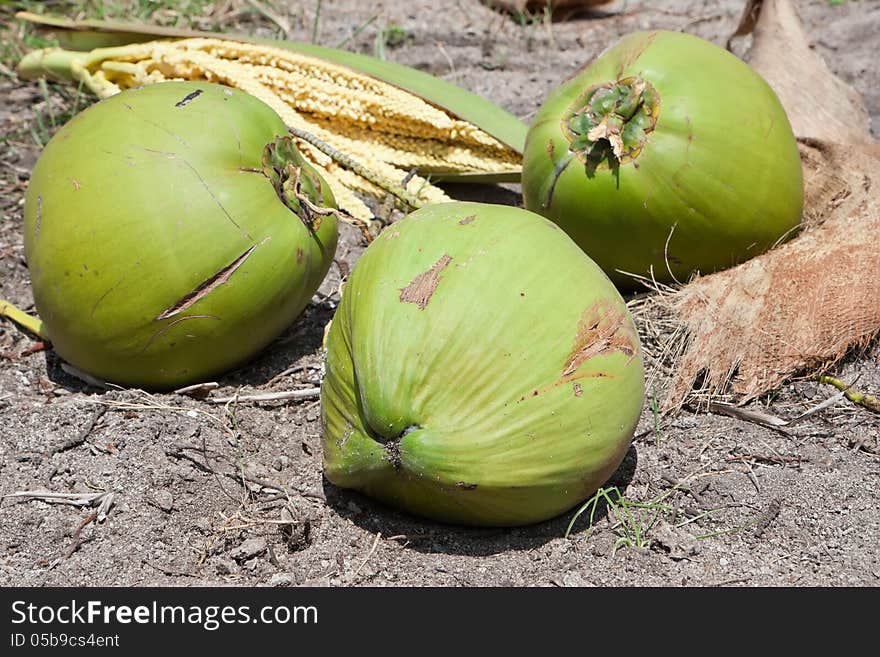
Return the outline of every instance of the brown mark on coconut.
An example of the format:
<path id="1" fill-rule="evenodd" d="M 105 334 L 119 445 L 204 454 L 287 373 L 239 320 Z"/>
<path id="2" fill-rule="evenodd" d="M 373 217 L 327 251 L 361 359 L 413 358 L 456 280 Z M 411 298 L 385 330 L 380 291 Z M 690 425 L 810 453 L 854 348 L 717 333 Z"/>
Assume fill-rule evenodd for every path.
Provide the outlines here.
<path id="1" fill-rule="evenodd" d="M 228 281 L 232 275 L 247 259 L 259 245 L 254 245 L 245 251 L 229 264 L 219 270 L 181 298 L 174 304 L 166 309 L 155 318 L 157 321 L 167 319 L 179 314 L 192 306 Z"/>
<path id="2" fill-rule="evenodd" d="M 631 358 L 635 356 L 637 349 L 635 338 L 628 323 L 625 311 L 608 301 L 602 300 L 586 309 L 580 319 L 573 349 L 563 368 L 562 379 L 582 378 L 573 376 L 584 363 L 596 356 L 620 352 Z"/>
<path id="3" fill-rule="evenodd" d="M 75 191 L 78 191 L 81 187 L 80 183 L 75 179 L 71 178 L 69 179 L 73 186 Z"/>
<path id="4" fill-rule="evenodd" d="M 519 403 L 530 397 L 535 397 L 539 396 L 541 391 L 537 390 L 539 389 L 534 389 L 531 393 L 521 396 L 517 401 L 517 403 Z"/>
<path id="5" fill-rule="evenodd" d="M 302 264 L 303 260 L 304 260 L 305 254 L 304 250 L 300 247 L 297 247 L 296 254 L 296 260 L 297 264 Z"/>
<path id="6" fill-rule="evenodd" d="M 468 483 L 461 481 L 455 483 L 455 487 L 460 490 L 470 491 L 471 490 L 475 490 L 479 485 L 472 483 Z"/>
<path id="7" fill-rule="evenodd" d="M 580 397 L 583 395 L 583 391 L 581 386 L 579 383 L 575 382 L 573 384 L 573 389 L 575 397 Z"/>
<path id="8" fill-rule="evenodd" d="M 467 217 L 459 221 L 459 225 L 467 225 L 473 222 L 477 218 L 475 214 Z"/>
<path id="9" fill-rule="evenodd" d="M 588 372 L 586 373 L 574 374 L 563 377 L 544 387 L 539 390 L 534 390 L 532 393 L 521 396 L 516 403 L 518 404 L 530 399 L 537 397 L 564 384 L 578 380 L 593 378 L 597 379 L 608 378 L 613 378 L 613 375 L 603 372 Z M 579 384 L 574 383 L 575 388 L 574 390 L 576 398 L 582 396 L 583 392 L 582 388 Z"/>
<path id="10" fill-rule="evenodd" d="M 203 90 L 198 89 L 187 95 L 182 99 L 173 105 L 178 108 L 187 106 L 189 104 L 203 93 Z"/>
<path id="11" fill-rule="evenodd" d="M 413 303 L 417 305 L 420 310 L 424 310 L 432 297 L 436 288 L 440 281 L 440 276 L 442 272 L 452 261 L 452 257 L 445 253 L 429 270 L 415 277 L 409 285 L 401 289 L 399 298 L 402 303 Z"/>

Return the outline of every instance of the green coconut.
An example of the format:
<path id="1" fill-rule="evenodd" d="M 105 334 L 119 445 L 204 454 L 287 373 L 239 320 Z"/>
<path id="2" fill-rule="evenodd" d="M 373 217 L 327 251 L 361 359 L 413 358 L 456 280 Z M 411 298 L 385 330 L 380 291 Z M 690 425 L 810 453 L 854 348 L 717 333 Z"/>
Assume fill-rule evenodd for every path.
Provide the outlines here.
<path id="1" fill-rule="evenodd" d="M 389 504 L 432 519 L 469 525 L 510 526 L 537 522 L 558 515 L 595 492 L 618 467 L 626 453 L 644 401 L 644 376 L 638 335 L 623 300 L 602 270 L 556 225 L 533 213 L 507 206 L 459 202 L 426 206 L 386 229 L 363 253 L 346 285 L 327 338 L 326 374 L 321 390 L 325 476 L 332 484 L 361 491 Z"/>
<path id="2" fill-rule="evenodd" d="M 529 129 L 524 156 L 522 184 L 525 206 L 559 224 L 621 287 L 634 286 L 633 273 L 663 282 L 684 281 L 694 272 L 708 273 L 723 269 L 766 251 L 800 224 L 803 202 L 803 180 L 797 145 L 783 107 L 769 85 L 744 62 L 708 41 L 681 32 L 636 32 L 625 37 L 548 97 Z"/>
<path id="3" fill-rule="evenodd" d="M 243 92 L 208 83 L 168 82 L 120 93 L 85 110 L 60 129 L 39 156 L 27 191 L 25 209 L 25 247 L 37 310 L 55 350 L 63 359 L 93 376 L 123 385 L 162 390 L 206 380 L 250 359 L 297 318 L 326 275 L 336 247 L 337 229 L 332 193 L 316 171 L 305 162 L 287 135 L 286 125 L 267 105 Z"/>

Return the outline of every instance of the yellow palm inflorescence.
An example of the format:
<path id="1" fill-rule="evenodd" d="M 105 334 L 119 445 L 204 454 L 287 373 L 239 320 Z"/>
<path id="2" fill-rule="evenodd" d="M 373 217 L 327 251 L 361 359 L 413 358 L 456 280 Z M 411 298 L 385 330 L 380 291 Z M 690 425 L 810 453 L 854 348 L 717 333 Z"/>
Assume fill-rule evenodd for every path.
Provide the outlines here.
<path id="1" fill-rule="evenodd" d="M 303 152 L 324 175 L 341 208 L 359 220 L 369 222 L 374 214 L 359 195 L 380 199 L 385 198 L 387 185 L 399 188 L 423 204 L 450 200 L 446 194 L 423 177 L 409 173 L 414 169 L 423 174 L 514 171 L 520 166 L 521 156 L 483 130 L 398 87 L 340 65 L 277 47 L 218 39 L 192 38 L 169 41 L 158 41 L 93 51 L 79 75 L 99 97 L 107 97 L 124 89 L 169 80 L 202 80 L 224 84 L 247 92 L 271 106 L 291 128 L 309 134 L 360 166 L 355 168 L 344 166 L 326 151 L 303 139 L 297 141 Z"/>

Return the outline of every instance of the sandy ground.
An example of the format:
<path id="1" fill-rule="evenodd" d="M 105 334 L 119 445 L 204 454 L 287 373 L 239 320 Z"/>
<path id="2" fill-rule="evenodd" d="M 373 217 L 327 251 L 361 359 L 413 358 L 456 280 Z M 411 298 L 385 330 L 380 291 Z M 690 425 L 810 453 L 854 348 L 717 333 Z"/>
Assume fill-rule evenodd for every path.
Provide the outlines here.
<path id="1" fill-rule="evenodd" d="M 326 483 L 321 474 L 320 413 L 317 401 L 220 407 L 175 395 L 146 396 L 136 391 L 103 392 L 65 374 L 52 351 L 27 352 L 34 343 L 6 321 L 0 326 L 0 491 L 115 491 L 114 504 L 104 523 L 88 523 L 90 509 L 6 498 L 0 507 L 0 585 L 499 585 L 522 586 L 658 585 L 875 586 L 880 583 L 880 417 L 843 401 L 782 433 L 729 417 L 687 411 L 663 421 L 658 432 L 648 407 L 625 462 L 611 480 L 631 501 L 649 503 L 663 497 L 663 508 L 635 510 L 632 522 L 622 524 L 602 508 L 591 530 L 582 516 L 567 539 L 564 535 L 571 514 L 531 527 L 502 530 L 459 529 L 413 518 Z M 540 21 L 522 26 L 472 0 L 445 3 L 414 1 L 374 3 L 322 2 L 319 41 L 334 46 L 377 15 L 346 47 L 373 54 L 378 29 L 397 25 L 406 32 L 401 45 L 385 47 L 388 58 L 431 72 L 485 96 L 528 122 L 547 92 L 624 33 L 647 28 L 683 29 L 722 44 L 738 22 L 740 1 L 613 2 L 602 11 L 565 22 Z M 39 152 L 30 133 L 47 106 L 39 86 L 2 75 L 0 202 L 0 296 L 28 308 L 32 301 L 21 236 L 21 203 L 29 172 Z M 797 1 L 813 44 L 835 72 L 865 95 L 877 135 L 880 130 L 880 76 L 875 59 L 880 46 L 880 7 L 875 2 Z M 253 363 L 221 379 L 218 394 L 287 390 L 319 384 L 322 330 L 334 311 L 340 269 L 336 265 L 302 318 Z M 835 390 L 806 381 L 791 384 L 755 406 L 791 418 L 832 395 Z M 876 350 L 848 361 L 837 373 L 875 395 L 880 391 L 880 364 Z M 238 13 L 227 19 L 244 30 L 277 37 L 277 27 L 256 13 Z M 516 189 L 474 190 L 455 187 L 453 195 L 517 203 Z M 293 40 L 309 40 L 314 23 L 309 8 L 288 15 Z M 337 258 L 351 266 L 361 251 L 355 231 L 344 229 Z M 649 371 L 651 388 L 663 389 L 663 374 Z M 50 102 L 63 107 L 62 93 L 51 87 Z"/>

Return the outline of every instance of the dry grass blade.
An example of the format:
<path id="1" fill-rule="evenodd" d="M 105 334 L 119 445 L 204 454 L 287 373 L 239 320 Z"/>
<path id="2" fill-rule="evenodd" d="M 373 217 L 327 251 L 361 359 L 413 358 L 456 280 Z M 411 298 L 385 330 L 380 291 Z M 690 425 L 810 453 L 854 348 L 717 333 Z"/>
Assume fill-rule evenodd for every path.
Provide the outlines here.
<path id="1" fill-rule="evenodd" d="M 38 500 L 49 503 L 86 507 L 92 506 L 97 507 L 95 519 L 99 522 L 103 522 L 106 518 L 115 496 L 115 491 L 104 491 L 89 493 L 57 493 L 49 491 L 19 491 L 1 496 L 3 499 L 10 498 L 16 498 L 22 501 Z"/>
<path id="2" fill-rule="evenodd" d="M 219 383 L 215 382 L 204 382 L 187 386 L 174 390 L 175 394 L 188 396 L 199 399 L 203 398 L 213 390 L 219 387 Z"/>
<path id="3" fill-rule="evenodd" d="M 250 395 L 237 395 L 228 397 L 212 398 L 205 399 L 208 403 L 220 404 L 246 402 L 260 402 L 286 400 L 314 399 L 320 397 L 320 388 L 306 388 L 306 389 Z"/>
<path id="4" fill-rule="evenodd" d="M 375 552 L 380 540 L 382 536 L 381 532 L 378 532 L 375 537 L 370 549 L 367 555 L 360 564 L 351 575 L 352 579 L 356 578 L 360 572 L 364 567 Z"/>
<path id="5" fill-rule="evenodd" d="M 752 409 L 741 408 L 734 405 L 721 402 L 709 402 L 708 410 L 712 412 L 727 415 L 738 419 L 774 429 L 781 429 L 789 424 L 787 421 L 777 416 Z"/>
<path id="6" fill-rule="evenodd" d="M 842 391 L 793 418 L 786 420 L 775 415 L 752 409 L 748 409 L 722 402 L 710 401 L 708 407 L 708 411 L 724 414 L 732 417 L 780 431 L 792 426 L 834 405 L 846 396 L 846 390 Z"/>

